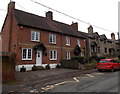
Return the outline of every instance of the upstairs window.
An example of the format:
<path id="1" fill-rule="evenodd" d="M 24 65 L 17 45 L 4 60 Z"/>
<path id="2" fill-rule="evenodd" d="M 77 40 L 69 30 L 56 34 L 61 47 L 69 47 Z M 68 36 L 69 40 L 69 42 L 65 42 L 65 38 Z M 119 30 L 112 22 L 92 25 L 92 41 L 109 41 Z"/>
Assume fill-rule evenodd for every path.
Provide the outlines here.
<path id="1" fill-rule="evenodd" d="M 80 46 L 80 41 L 81 40 L 77 39 L 77 44 L 80 48 L 81 44 Z"/>
<path id="2" fill-rule="evenodd" d="M 70 60 L 70 52 L 66 52 L 66 60 Z"/>
<path id="3" fill-rule="evenodd" d="M 32 49 L 30 48 L 23 48 L 22 51 L 22 60 L 32 60 Z"/>
<path id="4" fill-rule="evenodd" d="M 32 31 L 31 32 L 31 41 L 34 41 L 39 42 L 40 40 L 40 32 Z"/>
<path id="5" fill-rule="evenodd" d="M 56 44 L 56 35 L 52 34 L 49 34 L 49 43 Z"/>
<path id="6" fill-rule="evenodd" d="M 69 46 L 70 46 L 70 37 L 66 37 L 66 45 Z"/>

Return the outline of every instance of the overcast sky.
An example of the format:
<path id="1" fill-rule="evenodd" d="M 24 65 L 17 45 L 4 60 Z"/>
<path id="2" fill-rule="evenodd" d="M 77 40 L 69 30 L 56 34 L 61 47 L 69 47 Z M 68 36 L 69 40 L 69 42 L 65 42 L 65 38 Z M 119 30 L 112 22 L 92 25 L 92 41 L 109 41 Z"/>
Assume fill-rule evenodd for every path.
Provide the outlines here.
<path id="1" fill-rule="evenodd" d="M 115 33 L 117 39 L 118 37 L 116 32 L 118 32 L 118 3 L 120 0 L 34 0 L 36 1 L 50 7 L 66 14 L 81 20 L 87 22 L 88 24 L 86 24 L 77 20 L 67 17 L 50 9 L 44 7 L 35 3 L 30 0 L 11 0 L 17 2 L 15 8 L 18 9 L 22 10 L 35 14 L 42 16 L 45 16 L 45 12 L 50 11 L 54 12 L 53 13 L 53 19 L 58 21 L 61 22 L 69 24 L 71 24 L 73 20 L 73 22 L 78 22 L 79 27 L 79 31 L 86 32 L 87 32 L 87 27 L 88 29 L 90 23 L 92 25 L 95 25 L 102 28 L 110 30 Z M 0 30 L 2 26 L 6 15 L 7 11 L 7 6 L 10 1 L 10 0 L 5 0 L 0 2 Z M 98 32 L 101 36 L 101 34 L 104 34 L 108 37 L 106 38 L 111 38 L 110 36 L 111 32 L 109 31 L 104 30 L 97 28 L 93 26 L 94 32 Z M 4 11 L 5 9 L 6 11 Z"/>

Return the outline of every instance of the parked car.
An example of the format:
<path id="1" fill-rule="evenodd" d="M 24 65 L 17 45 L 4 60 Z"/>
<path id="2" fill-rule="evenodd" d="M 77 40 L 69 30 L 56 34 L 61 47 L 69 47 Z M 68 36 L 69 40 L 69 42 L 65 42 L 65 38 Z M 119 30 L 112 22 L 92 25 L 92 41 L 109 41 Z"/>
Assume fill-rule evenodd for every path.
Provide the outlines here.
<path id="1" fill-rule="evenodd" d="M 99 72 L 105 70 L 110 70 L 112 72 L 116 71 L 114 70 L 119 70 L 120 68 L 120 62 L 117 61 L 113 59 L 101 59 L 98 64 L 97 67 L 97 68 Z"/>

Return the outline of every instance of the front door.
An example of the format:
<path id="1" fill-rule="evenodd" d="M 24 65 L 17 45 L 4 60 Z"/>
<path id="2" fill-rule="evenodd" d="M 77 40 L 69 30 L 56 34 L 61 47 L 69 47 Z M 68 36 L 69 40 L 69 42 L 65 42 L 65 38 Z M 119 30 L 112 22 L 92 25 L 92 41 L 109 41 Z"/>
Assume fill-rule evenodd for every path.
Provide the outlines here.
<path id="1" fill-rule="evenodd" d="M 42 65 L 42 51 L 37 51 L 36 58 L 36 65 L 38 66 Z"/>

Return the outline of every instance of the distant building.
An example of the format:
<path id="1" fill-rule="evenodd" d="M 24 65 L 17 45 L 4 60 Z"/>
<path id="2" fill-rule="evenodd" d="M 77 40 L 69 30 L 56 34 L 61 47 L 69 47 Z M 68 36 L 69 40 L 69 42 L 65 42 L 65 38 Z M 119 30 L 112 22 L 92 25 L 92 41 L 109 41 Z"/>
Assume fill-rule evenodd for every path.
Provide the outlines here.
<path id="1" fill-rule="evenodd" d="M 118 52 L 119 54 L 118 49 L 119 44 L 118 40 L 115 39 L 115 34 L 113 33 L 111 33 L 111 39 L 107 39 L 106 35 L 105 34 L 101 35 L 100 36 L 97 32 L 93 32 L 93 27 L 90 25 L 88 29 L 88 33 L 83 33 L 87 38 L 87 53 L 88 51 L 87 56 L 89 57 L 94 56 L 98 56 L 105 57 L 103 56 L 108 57 L 113 57 L 118 56 Z"/>

